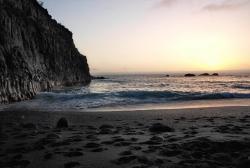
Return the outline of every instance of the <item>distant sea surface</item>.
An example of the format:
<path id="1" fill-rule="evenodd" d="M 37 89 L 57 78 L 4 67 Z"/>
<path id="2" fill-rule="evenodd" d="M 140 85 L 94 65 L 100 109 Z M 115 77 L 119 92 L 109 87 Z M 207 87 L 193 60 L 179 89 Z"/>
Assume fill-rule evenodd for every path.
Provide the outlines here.
<path id="1" fill-rule="evenodd" d="M 0 108 L 15 109 L 46 110 L 70 110 L 93 111 L 104 110 L 135 109 L 155 108 L 160 107 L 175 107 L 175 105 L 185 106 L 197 104 L 196 106 L 209 104 L 215 100 L 218 102 L 229 102 L 228 105 L 238 105 L 238 102 L 244 102 L 243 104 L 250 104 L 250 76 L 247 75 L 243 76 L 211 76 L 207 77 L 203 76 L 189 77 L 175 76 L 167 77 L 163 74 L 158 75 L 154 74 L 155 75 L 105 75 L 107 79 L 99 80 L 93 80 L 89 86 L 83 87 L 78 86 L 54 90 L 51 92 L 46 92 L 40 93 L 32 100 L 25 101 L 3 106 Z"/>

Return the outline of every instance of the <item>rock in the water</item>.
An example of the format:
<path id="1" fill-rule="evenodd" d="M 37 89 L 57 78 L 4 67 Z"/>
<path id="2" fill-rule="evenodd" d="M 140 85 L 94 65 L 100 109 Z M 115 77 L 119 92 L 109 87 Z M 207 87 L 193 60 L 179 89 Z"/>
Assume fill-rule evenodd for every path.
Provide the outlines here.
<path id="1" fill-rule="evenodd" d="M 57 123 L 56 129 L 57 128 L 67 128 L 68 126 L 68 122 L 66 118 L 61 118 Z"/>
<path id="2" fill-rule="evenodd" d="M 219 76 L 219 74 L 217 73 L 213 73 L 212 76 Z"/>
<path id="3" fill-rule="evenodd" d="M 91 76 L 92 80 L 103 80 L 108 78 L 101 76 Z"/>
<path id="4" fill-rule="evenodd" d="M 156 123 L 152 125 L 151 125 L 149 129 L 150 132 L 158 133 L 169 132 L 173 132 L 174 130 L 174 129 L 164 125 L 160 123 Z"/>
<path id="5" fill-rule="evenodd" d="M 193 74 L 188 73 L 190 74 L 185 74 L 185 77 L 195 77 L 197 75 Z"/>
<path id="6" fill-rule="evenodd" d="M 37 0 L 0 0 L 0 82 L 0 103 L 6 103 L 28 99 L 32 98 L 37 92 L 44 91 L 50 91 L 55 86 L 61 86 L 79 84 L 85 85 L 90 83 L 91 79 L 89 68 L 86 57 L 80 54 L 76 48 L 73 41 L 72 34 L 69 30 L 57 22 L 49 15 L 47 10 L 40 5 Z"/>
<path id="7" fill-rule="evenodd" d="M 208 73 L 204 73 L 202 74 L 198 75 L 200 76 L 210 76 L 210 74 Z"/>

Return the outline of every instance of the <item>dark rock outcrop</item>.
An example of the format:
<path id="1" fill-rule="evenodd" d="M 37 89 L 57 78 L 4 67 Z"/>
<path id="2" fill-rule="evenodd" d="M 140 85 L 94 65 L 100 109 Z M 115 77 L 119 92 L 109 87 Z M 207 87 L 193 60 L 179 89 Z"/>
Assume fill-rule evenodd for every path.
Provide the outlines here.
<path id="1" fill-rule="evenodd" d="M 200 76 L 210 76 L 210 74 L 208 73 L 204 73 L 202 74 L 198 75 Z"/>
<path id="2" fill-rule="evenodd" d="M 188 73 L 190 74 L 185 74 L 185 77 L 195 77 L 197 75 L 193 74 Z"/>
<path id="3" fill-rule="evenodd" d="M 103 80 L 108 78 L 101 76 L 100 76 L 91 76 L 91 79 L 94 80 Z"/>
<path id="4" fill-rule="evenodd" d="M 213 73 L 212 76 L 219 76 L 219 74 L 217 73 Z"/>
<path id="5" fill-rule="evenodd" d="M 66 118 L 62 118 L 58 120 L 60 121 L 57 122 L 56 128 L 67 128 L 68 126 L 68 122 Z"/>
<path id="6" fill-rule="evenodd" d="M 198 75 L 201 76 L 219 76 L 219 74 L 218 73 L 214 73 L 210 75 L 211 74 L 205 73 Z"/>
<path id="7" fill-rule="evenodd" d="M 36 0 L 0 0 L 0 103 L 5 103 L 23 100 L 32 98 L 38 91 L 49 91 L 52 87 L 57 86 L 73 85 L 78 84 L 85 85 L 91 82 L 91 78 L 86 57 L 80 54 L 76 48 L 73 41 L 71 32 L 51 18 L 46 9 L 40 6 Z"/>
<path id="8" fill-rule="evenodd" d="M 174 129 L 160 123 L 155 123 L 149 127 L 149 131 L 155 133 L 172 132 L 174 131 Z"/>

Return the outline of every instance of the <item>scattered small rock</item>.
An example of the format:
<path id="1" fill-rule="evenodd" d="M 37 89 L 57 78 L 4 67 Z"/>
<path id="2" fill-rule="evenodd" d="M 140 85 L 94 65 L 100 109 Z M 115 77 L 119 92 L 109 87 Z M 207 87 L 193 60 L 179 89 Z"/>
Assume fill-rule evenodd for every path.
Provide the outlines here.
<path id="1" fill-rule="evenodd" d="M 56 129 L 57 128 L 68 128 L 68 122 L 66 118 L 61 118 L 57 123 Z"/>
<path id="2" fill-rule="evenodd" d="M 150 132 L 158 133 L 169 132 L 174 132 L 174 129 L 164 125 L 160 123 L 156 123 L 152 125 L 151 125 L 149 129 Z"/>

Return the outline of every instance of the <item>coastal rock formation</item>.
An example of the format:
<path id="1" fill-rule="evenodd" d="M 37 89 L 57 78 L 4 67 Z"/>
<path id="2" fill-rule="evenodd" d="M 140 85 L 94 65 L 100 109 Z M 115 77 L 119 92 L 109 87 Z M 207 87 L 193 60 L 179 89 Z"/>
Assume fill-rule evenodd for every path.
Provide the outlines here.
<path id="1" fill-rule="evenodd" d="M 0 0 L 0 82 L 0 103 L 5 103 L 23 100 L 32 98 L 38 91 L 48 91 L 55 86 L 60 86 L 80 84 L 85 85 L 91 82 L 91 78 L 86 57 L 80 54 L 76 48 L 73 41 L 71 32 L 63 26 L 56 22 L 40 4 L 35 0 Z"/>
<path id="2" fill-rule="evenodd" d="M 208 73 L 204 73 L 202 74 L 198 75 L 200 76 L 210 76 L 210 74 Z"/>
<path id="3" fill-rule="evenodd" d="M 219 74 L 218 73 L 214 73 L 210 75 L 209 73 L 204 73 L 199 75 L 200 76 L 219 76 Z"/>
<path id="4" fill-rule="evenodd" d="M 219 74 L 217 73 L 213 73 L 212 76 L 219 76 Z"/>
<path id="5" fill-rule="evenodd" d="M 101 80 L 108 79 L 106 77 L 102 76 L 91 76 L 91 79 L 94 80 Z"/>
<path id="6" fill-rule="evenodd" d="M 183 75 L 186 77 L 195 77 L 197 75 L 193 74 L 188 73 L 188 74 Z"/>

